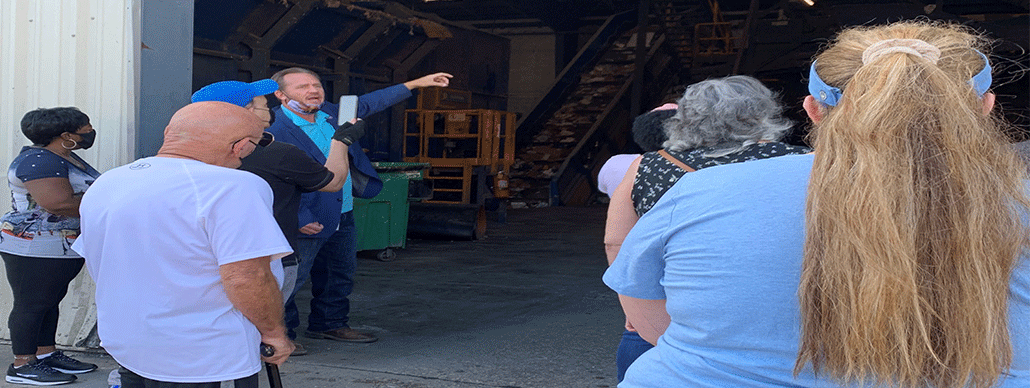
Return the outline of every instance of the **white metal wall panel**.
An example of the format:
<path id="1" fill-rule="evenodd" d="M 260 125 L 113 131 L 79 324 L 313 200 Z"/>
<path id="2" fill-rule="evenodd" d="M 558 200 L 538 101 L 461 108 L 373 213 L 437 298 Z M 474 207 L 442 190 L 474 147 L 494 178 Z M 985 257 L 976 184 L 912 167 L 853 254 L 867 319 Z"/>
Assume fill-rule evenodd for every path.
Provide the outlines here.
<path id="1" fill-rule="evenodd" d="M 135 154 L 140 44 L 140 0 L 0 0 L 0 89 L 5 97 L 0 102 L 0 165 L 5 176 L 11 160 L 28 141 L 20 132 L 20 119 L 26 112 L 41 107 L 75 106 L 88 115 L 98 134 L 96 144 L 89 150 L 75 152 L 101 172 L 132 161 Z M 92 283 L 84 271 L 72 284 L 68 295 L 61 305 L 62 318 L 58 332 L 58 344 L 70 345 L 87 335 L 95 318 L 95 310 L 92 306 Z M 0 318 L 5 319 L 9 313 L 11 301 L 10 290 L 4 279 L 0 288 Z M 0 212 L 6 212 L 10 207 L 9 191 L 5 182 L 0 187 Z M 9 338 L 6 325 L 0 325 L 0 337 Z"/>

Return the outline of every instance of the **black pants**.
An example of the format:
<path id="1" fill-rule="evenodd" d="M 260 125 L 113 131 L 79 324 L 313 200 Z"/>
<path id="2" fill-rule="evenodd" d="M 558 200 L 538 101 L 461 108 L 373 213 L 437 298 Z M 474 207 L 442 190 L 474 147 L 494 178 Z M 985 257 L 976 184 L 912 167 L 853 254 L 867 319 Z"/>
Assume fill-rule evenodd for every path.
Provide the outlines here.
<path id="1" fill-rule="evenodd" d="M 220 388 L 221 382 L 195 383 L 185 383 L 163 382 L 145 378 L 123 367 L 119 368 L 122 388 Z M 250 376 L 234 380 L 234 388 L 258 388 L 258 373 Z"/>
<path id="2" fill-rule="evenodd" d="M 35 355 L 38 347 L 54 346 L 59 314 L 58 305 L 67 293 L 69 283 L 76 277 L 85 262 L 80 258 L 34 258 L 0 252 L 5 265 L 7 279 L 12 290 L 13 305 L 8 321 L 14 355 Z"/>

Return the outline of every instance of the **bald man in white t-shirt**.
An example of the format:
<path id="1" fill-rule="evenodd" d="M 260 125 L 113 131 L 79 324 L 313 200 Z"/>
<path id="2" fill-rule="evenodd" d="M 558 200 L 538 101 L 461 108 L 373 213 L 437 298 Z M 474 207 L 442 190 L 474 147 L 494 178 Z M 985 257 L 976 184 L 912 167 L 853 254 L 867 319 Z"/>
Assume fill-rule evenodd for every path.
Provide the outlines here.
<path id="1" fill-rule="evenodd" d="M 272 215 L 272 193 L 267 183 L 252 173 L 238 170 L 240 159 L 272 140 L 264 134 L 265 124 L 246 109 L 225 102 L 202 102 L 188 105 L 176 113 L 166 129 L 164 143 L 157 156 L 141 159 L 103 174 L 82 199 L 81 222 L 83 232 L 72 247 L 86 259 L 86 265 L 97 285 L 98 332 L 104 348 L 120 363 L 122 388 L 150 386 L 217 388 L 221 381 L 236 380 L 236 387 L 256 387 L 262 360 L 280 365 L 294 349 L 285 332 L 281 294 L 282 268 L 278 260 L 292 251 Z M 279 350 L 271 357 L 260 357 L 259 344 L 264 342 Z"/>

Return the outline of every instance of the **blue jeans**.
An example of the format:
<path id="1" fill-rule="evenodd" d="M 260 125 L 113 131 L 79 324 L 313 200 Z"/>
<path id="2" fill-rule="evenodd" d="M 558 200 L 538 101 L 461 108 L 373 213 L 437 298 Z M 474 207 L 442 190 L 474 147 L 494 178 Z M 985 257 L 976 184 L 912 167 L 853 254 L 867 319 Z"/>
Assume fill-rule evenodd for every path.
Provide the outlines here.
<path id="1" fill-rule="evenodd" d="M 299 238 L 297 243 L 296 252 L 300 260 L 298 267 L 297 279 L 293 294 L 286 303 L 286 323 L 290 339 L 296 339 L 296 328 L 300 325 L 299 314 L 294 300 L 297 293 L 310 277 L 312 284 L 312 297 L 307 331 L 320 332 L 348 327 L 349 303 L 349 296 L 353 289 L 353 280 L 356 268 L 356 239 L 353 212 L 341 213 L 339 229 L 326 239 Z"/>
<path id="2" fill-rule="evenodd" d="M 626 371 L 635 360 L 645 352 L 654 347 L 635 332 L 626 330 L 623 334 L 617 350 L 616 358 L 617 366 L 617 377 L 619 382 L 623 381 Z"/>

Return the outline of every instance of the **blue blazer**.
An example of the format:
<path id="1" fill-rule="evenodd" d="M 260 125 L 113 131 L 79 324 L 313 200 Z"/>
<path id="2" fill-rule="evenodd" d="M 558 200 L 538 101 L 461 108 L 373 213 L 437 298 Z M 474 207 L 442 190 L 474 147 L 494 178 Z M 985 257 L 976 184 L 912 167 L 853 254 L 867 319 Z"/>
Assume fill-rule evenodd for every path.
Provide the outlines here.
<path id="1" fill-rule="evenodd" d="M 336 230 L 339 223 L 342 204 L 342 194 L 338 192 L 314 192 L 302 194 L 298 216 L 299 225 L 303 226 L 315 221 L 323 225 L 323 231 L 314 235 L 299 234 L 299 238 L 327 238 Z M 354 197 L 371 198 L 378 194 L 382 187 L 382 182 L 364 151 L 359 142 L 355 142 L 349 148 L 350 174 L 353 186 Z M 266 130 L 274 135 L 275 140 L 295 145 L 321 164 L 326 162 L 326 157 L 310 138 L 282 111 L 283 107 L 279 106 L 273 110 L 276 118 L 274 123 Z M 357 117 L 363 118 L 381 111 L 412 96 L 410 90 L 402 84 L 393 86 L 359 96 L 358 100 Z M 337 126 L 338 105 L 326 102 L 320 110 L 329 115 L 328 122 L 333 125 Z"/>

